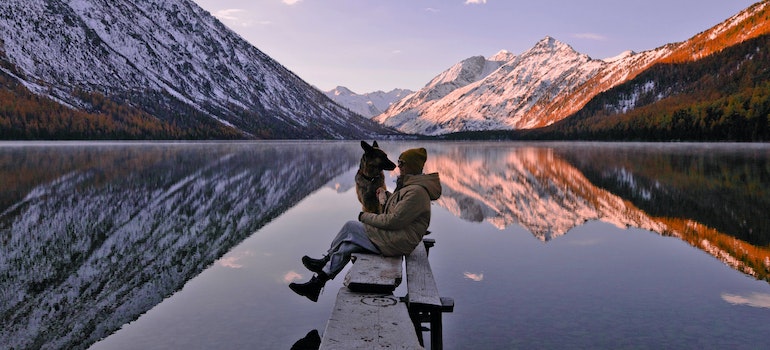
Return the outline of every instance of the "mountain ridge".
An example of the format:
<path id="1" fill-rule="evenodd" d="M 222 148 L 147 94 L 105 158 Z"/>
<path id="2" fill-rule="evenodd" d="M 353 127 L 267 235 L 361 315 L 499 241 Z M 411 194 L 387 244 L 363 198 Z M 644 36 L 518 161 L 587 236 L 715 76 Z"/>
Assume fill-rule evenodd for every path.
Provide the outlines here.
<path id="1" fill-rule="evenodd" d="M 344 86 L 338 86 L 330 91 L 324 91 L 324 94 L 332 100 L 344 107 L 360 115 L 369 119 L 380 114 L 392 104 L 414 92 L 408 89 L 396 89 L 386 92 L 380 90 L 361 94 L 356 93 Z"/>
<path id="2" fill-rule="evenodd" d="M 491 74 L 470 83 L 458 78 L 454 87 L 443 78 L 456 69 L 456 65 L 439 74 L 421 90 L 394 105 L 374 120 L 407 133 L 425 134 L 434 136 L 462 131 L 535 129 L 550 125 L 566 118 L 577 112 L 596 95 L 633 78 L 657 63 L 663 63 L 673 60 L 690 60 L 699 59 L 751 38 L 770 32 L 767 2 L 762 2 L 751 6 L 717 25 L 683 42 L 666 44 L 657 48 L 637 53 L 628 51 L 604 60 L 594 59 L 573 50 L 567 45 L 547 36 L 530 49 L 507 62 Z M 432 84 L 437 81 L 444 81 L 443 85 Z M 446 86 L 452 86 L 452 91 L 447 91 Z"/>

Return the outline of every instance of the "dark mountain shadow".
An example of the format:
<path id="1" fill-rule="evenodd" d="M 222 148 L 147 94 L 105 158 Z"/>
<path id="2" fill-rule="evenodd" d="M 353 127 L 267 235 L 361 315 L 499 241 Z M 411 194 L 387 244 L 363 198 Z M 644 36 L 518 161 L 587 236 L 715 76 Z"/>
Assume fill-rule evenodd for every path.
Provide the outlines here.
<path id="1" fill-rule="evenodd" d="M 700 145 L 684 146 L 627 146 L 621 147 L 593 147 L 590 152 L 564 148 L 556 150 L 558 154 L 566 159 L 577 168 L 595 185 L 605 189 L 629 201 L 652 216 L 688 219 L 702 224 L 756 246 L 765 247 L 770 245 L 770 182 L 770 158 L 766 147 L 740 146 L 736 147 Z"/>

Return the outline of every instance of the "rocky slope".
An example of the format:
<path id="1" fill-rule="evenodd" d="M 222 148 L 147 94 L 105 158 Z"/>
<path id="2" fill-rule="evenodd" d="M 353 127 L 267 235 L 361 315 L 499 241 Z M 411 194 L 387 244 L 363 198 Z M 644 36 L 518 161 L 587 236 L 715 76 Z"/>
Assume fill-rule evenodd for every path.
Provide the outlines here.
<path id="1" fill-rule="evenodd" d="M 246 138 L 360 138 L 389 131 L 338 106 L 317 90 L 227 28 L 211 15 L 189 0 L 7 0 L 0 4 L 0 57 L 5 62 L 0 69 L 16 78 L 30 90 L 72 108 L 87 110 L 93 107 L 88 100 L 76 97 L 79 91 L 99 93 L 126 106 L 140 109 L 167 123 L 183 108 L 190 108 L 189 123 L 196 124 L 196 119 L 210 119 L 235 129 Z"/>

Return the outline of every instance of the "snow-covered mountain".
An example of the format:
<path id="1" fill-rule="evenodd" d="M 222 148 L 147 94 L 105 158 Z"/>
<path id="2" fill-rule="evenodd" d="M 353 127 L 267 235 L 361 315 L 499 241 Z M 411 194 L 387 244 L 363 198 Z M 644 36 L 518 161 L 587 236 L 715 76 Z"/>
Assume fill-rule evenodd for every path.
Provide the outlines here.
<path id="1" fill-rule="evenodd" d="M 633 78 L 656 63 L 699 59 L 722 49 L 759 35 L 770 32 L 767 15 L 767 2 L 761 2 L 750 7 L 720 24 L 681 43 L 668 44 L 652 50 L 636 53 L 629 51 L 615 57 L 599 60 L 577 52 L 568 45 L 550 37 L 545 37 L 529 50 L 517 56 L 507 55 L 501 59 L 499 54 L 489 58 L 472 57 L 459 63 L 440 74 L 422 89 L 395 104 L 374 120 L 407 133 L 435 135 L 461 131 L 528 129 L 550 125 L 577 112 L 596 95 Z M 493 61 L 501 63 L 496 70 L 480 68 Z"/>
<path id="2" fill-rule="evenodd" d="M 407 89 L 394 89 L 388 92 L 378 91 L 361 94 L 356 93 L 343 86 L 339 86 L 331 90 L 323 92 L 332 100 L 354 112 L 367 118 L 371 118 L 382 113 L 394 103 L 414 92 Z"/>
<path id="3" fill-rule="evenodd" d="M 533 112 L 541 108 L 544 102 L 554 98 L 567 89 L 586 81 L 598 72 L 605 63 L 578 53 L 569 46 L 547 36 L 528 51 L 507 61 L 485 60 L 482 56 L 473 57 L 463 61 L 436 77 L 423 89 L 396 104 L 374 120 L 397 128 L 404 132 L 434 135 L 457 131 L 523 128 L 528 124 Z M 500 64 L 495 70 L 487 69 L 490 61 Z"/>
<path id="4" fill-rule="evenodd" d="M 127 106 L 137 107 L 162 120 L 168 119 L 166 114 L 179 113 L 180 106 L 198 112 L 192 118 L 206 118 L 236 129 L 246 138 L 361 138 L 389 131 L 379 125 L 339 107 L 323 94 L 227 28 L 210 14 L 189 0 L 5 0 L 0 5 L 0 61 L 6 62 L 0 69 L 14 77 L 32 91 L 73 108 L 89 110 L 90 102 L 73 95 L 80 91 L 100 93 Z"/>

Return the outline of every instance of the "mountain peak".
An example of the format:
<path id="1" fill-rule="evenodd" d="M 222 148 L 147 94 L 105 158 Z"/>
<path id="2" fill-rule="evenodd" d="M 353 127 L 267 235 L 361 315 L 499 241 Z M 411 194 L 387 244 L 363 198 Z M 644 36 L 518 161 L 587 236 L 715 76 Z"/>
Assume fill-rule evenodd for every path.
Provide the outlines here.
<path id="1" fill-rule="evenodd" d="M 410 91 L 412 90 L 395 88 L 388 92 L 384 92 L 380 90 L 362 94 L 358 94 L 343 86 L 338 86 L 334 89 L 323 93 L 337 103 L 362 116 L 367 118 L 371 118 L 380 114 L 394 103 L 414 92 Z"/>
<path id="2" fill-rule="evenodd" d="M 338 86 L 329 92 L 332 92 L 335 96 L 345 95 L 355 95 L 356 93 L 346 87 L 342 86 Z"/>
<path id="3" fill-rule="evenodd" d="M 535 46 L 556 47 L 556 46 L 565 45 L 565 44 L 558 40 L 550 36 L 546 36 L 538 42 Z"/>
<path id="4" fill-rule="evenodd" d="M 549 44 L 551 43 L 558 42 L 558 40 L 548 35 L 547 34 L 544 38 L 539 41 L 539 43 L 545 43 Z"/>
<path id="5" fill-rule="evenodd" d="M 489 57 L 488 60 L 489 61 L 502 62 L 506 62 L 511 60 L 515 58 L 514 54 L 506 50 L 502 50 L 500 51 L 494 55 Z"/>
<path id="6" fill-rule="evenodd" d="M 546 37 L 542 39 L 531 49 L 527 52 L 554 52 L 565 51 L 577 53 L 571 46 L 556 39 L 547 35 Z"/>

